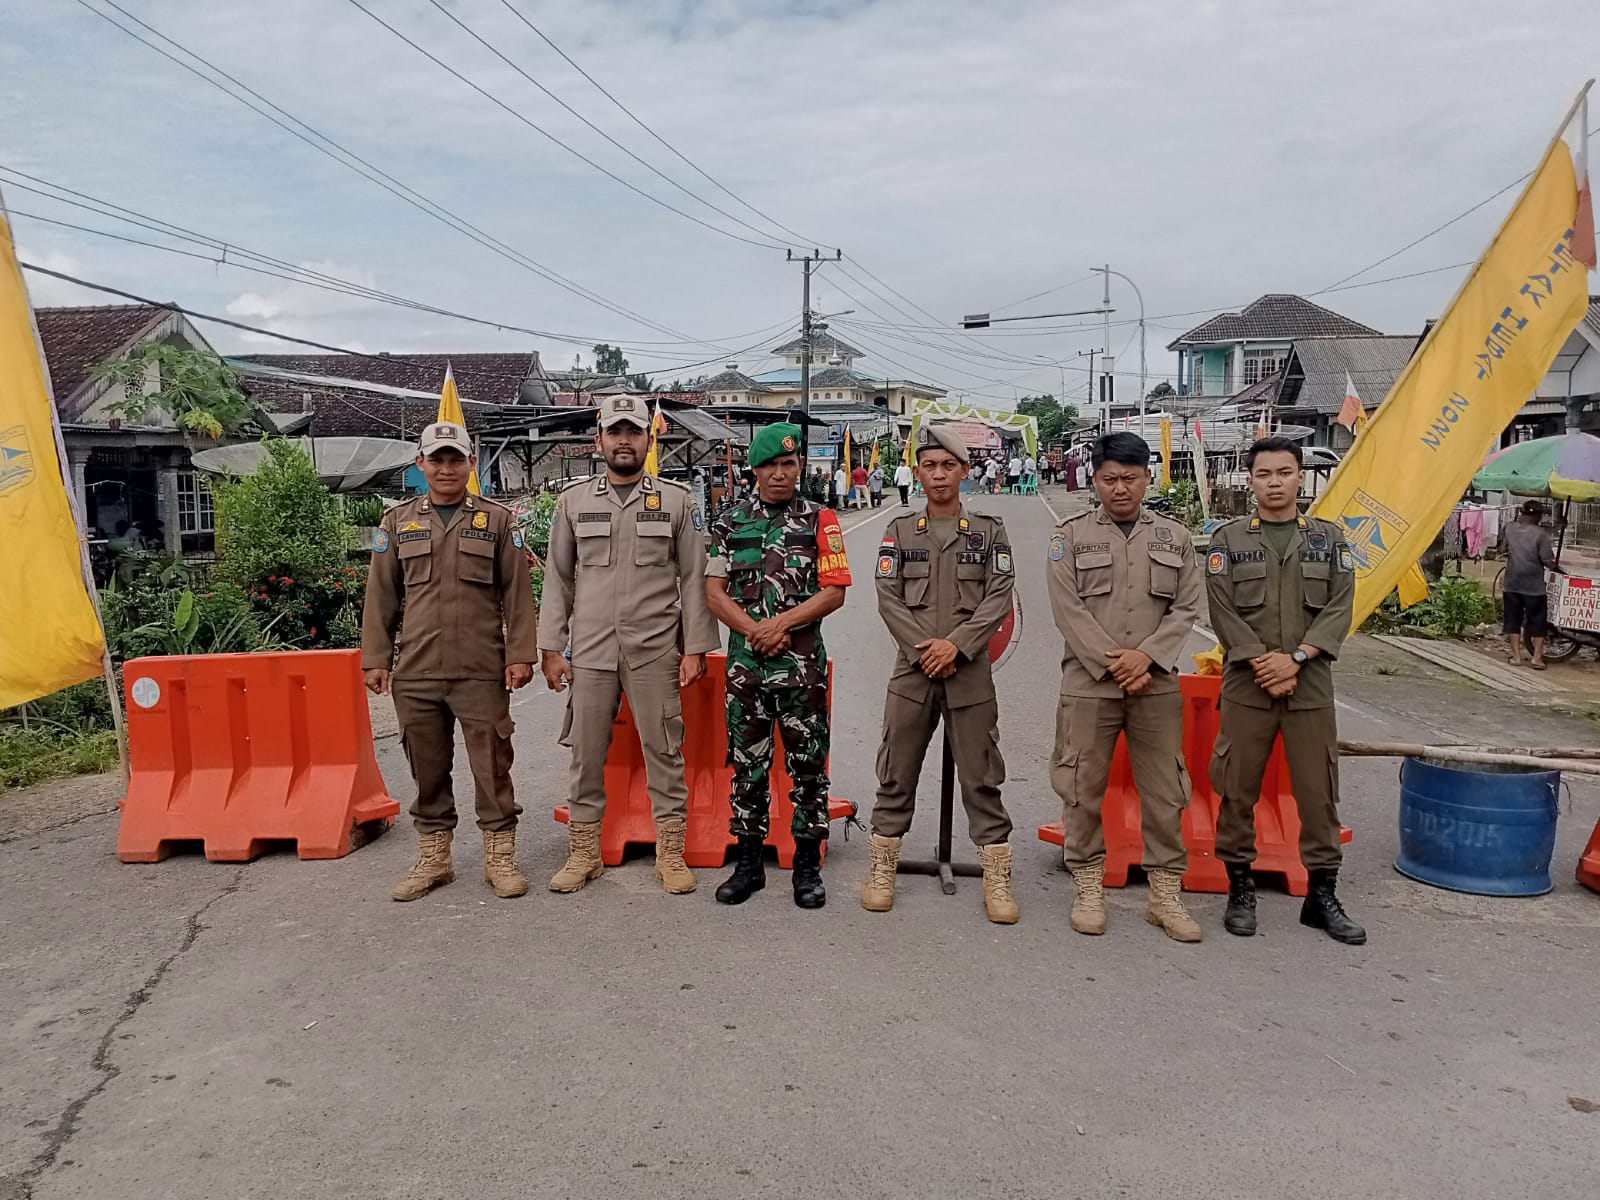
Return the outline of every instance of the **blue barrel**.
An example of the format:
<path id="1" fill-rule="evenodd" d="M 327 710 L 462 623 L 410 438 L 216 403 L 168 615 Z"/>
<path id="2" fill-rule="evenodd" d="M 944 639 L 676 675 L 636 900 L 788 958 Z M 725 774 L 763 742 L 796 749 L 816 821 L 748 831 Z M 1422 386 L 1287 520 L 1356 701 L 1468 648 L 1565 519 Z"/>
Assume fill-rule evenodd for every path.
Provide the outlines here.
<path id="1" fill-rule="evenodd" d="M 1555 843 L 1560 772 L 1496 764 L 1462 764 L 1407 757 L 1401 768 L 1400 850 L 1395 869 L 1413 879 L 1450 890 L 1491 896 L 1529 896 L 1543 894 L 1553 889 L 1549 871 Z"/>

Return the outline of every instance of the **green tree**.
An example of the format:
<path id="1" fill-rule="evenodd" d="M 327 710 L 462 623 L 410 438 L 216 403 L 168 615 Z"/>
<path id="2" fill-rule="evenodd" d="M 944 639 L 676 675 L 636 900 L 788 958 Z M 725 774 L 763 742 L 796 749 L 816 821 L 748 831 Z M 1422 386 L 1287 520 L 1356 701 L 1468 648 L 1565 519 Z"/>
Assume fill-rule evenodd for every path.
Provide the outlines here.
<path id="1" fill-rule="evenodd" d="M 638 391 L 648 392 L 653 390 L 653 386 L 650 379 L 646 374 L 639 373 L 628 376 L 628 380 Z"/>
<path id="2" fill-rule="evenodd" d="M 217 552 L 216 576 L 248 588 L 256 587 L 273 576 L 303 577 L 308 580 L 335 573 L 344 566 L 351 528 L 332 493 L 318 477 L 308 454 L 293 441 L 272 439 L 265 442 L 266 456 L 255 475 L 211 484 L 215 500 Z"/>
<path id="3" fill-rule="evenodd" d="M 1147 400 L 1158 401 L 1176 397 L 1176 391 L 1170 382 L 1163 380 L 1155 385 L 1147 395 Z"/>
<path id="4" fill-rule="evenodd" d="M 112 415 L 135 421 L 143 420 L 152 412 L 161 412 L 186 432 L 212 438 L 244 432 L 255 414 L 232 371 L 214 353 L 167 342 L 147 341 L 139 344 L 123 358 L 105 361 L 94 369 L 98 377 L 124 385 L 125 398 L 107 407 Z"/>
<path id="5" fill-rule="evenodd" d="M 1069 423 L 1076 419 L 1078 410 L 1074 404 L 1062 404 L 1051 394 L 1024 397 L 1016 404 L 1016 410 L 1019 414 L 1033 416 L 1037 422 L 1041 447 L 1053 444 L 1060 439 Z"/>
<path id="6" fill-rule="evenodd" d="M 621 376 L 628 372 L 628 361 L 620 348 L 602 342 L 592 347 L 595 357 L 597 374 Z"/>

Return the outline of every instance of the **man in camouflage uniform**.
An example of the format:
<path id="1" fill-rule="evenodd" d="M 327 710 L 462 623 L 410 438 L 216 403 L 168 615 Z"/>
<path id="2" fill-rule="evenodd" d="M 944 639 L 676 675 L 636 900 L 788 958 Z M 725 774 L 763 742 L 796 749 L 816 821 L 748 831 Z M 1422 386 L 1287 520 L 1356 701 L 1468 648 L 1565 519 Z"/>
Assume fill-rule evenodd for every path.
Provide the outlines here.
<path id="1" fill-rule="evenodd" d="M 756 493 L 723 513 L 708 529 L 707 602 L 713 614 L 730 629 L 725 707 L 729 744 L 728 762 L 734 769 L 730 831 L 738 838 L 735 873 L 716 890 L 717 901 L 737 905 L 765 886 L 763 847 L 767 833 L 775 723 L 783 740 L 787 770 L 793 781 L 794 901 L 804 908 L 822 907 L 826 897 L 820 874 L 821 847 L 828 834 L 828 758 L 827 661 L 820 620 L 841 606 L 851 580 L 837 514 L 798 495 L 800 429 L 791 423 L 774 423 L 754 435 L 747 460 L 757 479 Z"/>

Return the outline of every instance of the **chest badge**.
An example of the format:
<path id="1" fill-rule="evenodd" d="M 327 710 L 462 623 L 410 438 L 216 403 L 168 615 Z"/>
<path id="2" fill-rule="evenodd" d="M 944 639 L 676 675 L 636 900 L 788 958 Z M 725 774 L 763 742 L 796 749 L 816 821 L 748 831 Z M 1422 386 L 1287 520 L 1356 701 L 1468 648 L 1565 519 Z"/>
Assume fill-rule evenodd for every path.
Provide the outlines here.
<path id="1" fill-rule="evenodd" d="M 488 514 L 483 511 L 478 511 L 473 515 L 471 523 L 472 528 L 480 530 L 486 529 L 488 525 Z"/>
<path id="2" fill-rule="evenodd" d="M 415 520 L 411 520 L 401 527 L 401 532 L 412 532 L 424 530 L 427 527 L 422 523 Z"/>
<path id="3" fill-rule="evenodd" d="M 1221 575 L 1226 571 L 1228 559 L 1227 551 L 1221 549 L 1213 549 L 1207 555 L 1207 570 L 1210 575 Z"/>
<path id="4" fill-rule="evenodd" d="M 658 511 L 661 507 L 661 496 L 657 493 L 647 494 L 644 500 L 644 508 L 651 511 Z"/>

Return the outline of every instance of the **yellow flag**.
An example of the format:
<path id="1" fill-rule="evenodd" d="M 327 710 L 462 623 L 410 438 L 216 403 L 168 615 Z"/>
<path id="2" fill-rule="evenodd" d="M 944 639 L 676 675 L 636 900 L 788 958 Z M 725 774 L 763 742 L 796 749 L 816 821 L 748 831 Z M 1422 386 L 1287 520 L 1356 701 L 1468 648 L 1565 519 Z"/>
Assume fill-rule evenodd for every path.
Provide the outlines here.
<path id="1" fill-rule="evenodd" d="M 844 433 L 843 448 L 843 464 L 847 474 L 853 470 L 852 446 L 850 426 L 846 424 Z"/>
<path id="2" fill-rule="evenodd" d="M 1350 545 L 1357 579 L 1352 628 L 1358 626 L 1407 573 L 1434 538 L 1485 455 L 1534 390 L 1588 306 L 1587 266 L 1574 252 L 1593 258 L 1577 230 L 1581 179 L 1571 150 L 1558 132 L 1523 193 L 1461 289 L 1366 426 L 1311 512 L 1340 524 Z"/>
<path id="3" fill-rule="evenodd" d="M 1171 483 L 1170 464 L 1172 453 L 1172 422 L 1170 417 L 1163 417 L 1160 422 L 1160 445 L 1161 463 L 1160 486 L 1166 487 Z"/>
<path id="4" fill-rule="evenodd" d="M 83 547 L 61 466 L 65 458 L 32 315 L 4 207 L 0 202 L 0 571 L 6 580 L 0 587 L 0 708 L 15 706 L 95 676 L 102 670 L 104 638 L 85 581 Z"/>
<path id="5" fill-rule="evenodd" d="M 658 437 L 664 423 L 661 416 L 659 401 L 657 401 L 654 412 L 651 417 L 649 446 L 644 466 L 644 471 L 653 476 L 659 476 L 659 464 Z"/>
<path id="6" fill-rule="evenodd" d="M 870 462 L 868 467 L 869 471 L 875 470 L 879 467 L 880 457 L 880 446 L 879 442 L 875 440 L 873 444 Z"/>
<path id="7" fill-rule="evenodd" d="M 447 363 L 447 371 L 443 387 L 436 422 L 453 422 L 465 428 L 466 424 L 462 407 L 451 367 Z M 475 470 L 469 476 L 468 491 L 475 495 L 482 494 L 477 474 Z"/>

